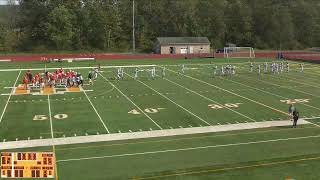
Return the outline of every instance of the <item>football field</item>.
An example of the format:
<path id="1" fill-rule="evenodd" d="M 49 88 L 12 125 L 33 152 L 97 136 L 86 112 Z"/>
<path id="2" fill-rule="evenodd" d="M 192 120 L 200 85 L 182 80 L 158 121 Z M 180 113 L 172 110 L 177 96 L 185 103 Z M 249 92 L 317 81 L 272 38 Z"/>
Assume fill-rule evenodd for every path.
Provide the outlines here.
<path id="1" fill-rule="evenodd" d="M 320 179 L 320 172 L 316 170 L 320 163 L 320 65 L 304 63 L 304 71 L 300 73 L 300 63 L 290 61 L 290 72 L 276 73 L 257 73 L 257 64 L 263 66 L 264 62 L 272 63 L 272 59 L 203 59 L 181 60 L 166 59 L 168 60 L 129 60 L 64 63 L 18 63 L 13 62 L 0 64 L 0 114 L 0 143 L 41 140 L 79 138 L 92 138 L 91 143 L 74 143 L 52 146 L 45 143 L 42 148 L 37 146 L 24 149 L 7 149 L 1 151 L 55 151 L 57 164 L 57 179 L 184 179 L 266 179 Z M 40 95 L 37 91 L 26 94 L 17 91 L 27 70 L 31 69 L 32 73 L 57 70 L 59 68 L 80 72 L 85 79 L 83 87 L 72 89 L 56 88 L 52 91 Z M 288 111 L 289 104 L 294 104 L 300 114 L 297 128 L 291 128 L 291 125 L 277 126 L 280 122 L 289 122 Z M 236 74 L 221 76 L 213 73 L 216 65 L 218 69 L 229 64 L 236 67 Z M 88 73 L 98 64 L 102 66 L 93 85 L 89 85 L 87 79 Z M 112 134 L 117 141 L 95 142 L 94 138 Z M 151 134 L 161 132 L 165 135 L 142 138 L 135 138 L 137 134 L 145 132 Z M 124 78 L 117 81 L 116 76 L 119 67 L 124 68 Z M 196 133 L 178 133 L 173 136 L 166 136 L 165 132 L 184 132 L 195 131 Z M 150 76 L 150 70 L 154 66 L 157 74 L 153 80 Z M 200 132 L 209 127 L 213 127 L 215 131 Z M 140 70 L 138 78 L 134 79 L 136 68 Z M 250 63 L 254 64 L 253 72 L 250 72 Z"/>

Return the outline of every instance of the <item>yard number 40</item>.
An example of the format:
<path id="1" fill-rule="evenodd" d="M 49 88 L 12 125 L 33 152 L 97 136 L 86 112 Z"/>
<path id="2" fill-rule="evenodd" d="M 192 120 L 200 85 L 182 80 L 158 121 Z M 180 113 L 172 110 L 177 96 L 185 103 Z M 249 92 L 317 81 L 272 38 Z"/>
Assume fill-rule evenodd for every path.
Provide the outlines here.
<path id="1" fill-rule="evenodd" d="M 157 113 L 161 110 L 165 108 L 147 108 L 143 110 L 146 114 L 147 113 L 152 114 Z M 127 113 L 137 115 L 141 114 L 141 111 L 136 110 L 138 109 L 134 109 L 132 110 Z"/>

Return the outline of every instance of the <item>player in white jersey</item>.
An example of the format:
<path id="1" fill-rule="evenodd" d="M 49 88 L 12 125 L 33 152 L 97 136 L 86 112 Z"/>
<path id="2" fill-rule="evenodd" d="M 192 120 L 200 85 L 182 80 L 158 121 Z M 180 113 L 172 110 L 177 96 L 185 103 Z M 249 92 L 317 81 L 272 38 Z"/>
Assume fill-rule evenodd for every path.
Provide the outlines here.
<path id="1" fill-rule="evenodd" d="M 251 61 L 250 66 L 250 72 L 253 72 L 253 63 Z"/>
<path id="2" fill-rule="evenodd" d="M 258 73 L 260 76 L 261 72 L 261 65 L 259 63 L 257 70 L 258 68 Z"/>
<path id="3" fill-rule="evenodd" d="M 162 78 L 164 78 L 166 74 L 165 73 L 166 68 L 164 66 L 162 69 Z"/>
<path id="4" fill-rule="evenodd" d="M 121 68 L 118 68 L 117 71 L 117 80 L 120 80 L 121 78 Z"/>
<path id="5" fill-rule="evenodd" d="M 217 74 L 217 72 L 218 66 L 213 66 L 213 72 L 214 78 Z"/>
<path id="6" fill-rule="evenodd" d="M 156 71 L 154 66 L 151 70 L 151 78 L 154 80 L 155 79 Z"/>
<path id="7" fill-rule="evenodd" d="M 95 81 L 96 80 L 98 76 L 98 68 L 93 68 L 94 76 Z"/>
<path id="8" fill-rule="evenodd" d="M 264 64 L 264 73 L 267 73 L 268 69 L 268 63 L 266 61 Z"/>
<path id="9" fill-rule="evenodd" d="M 236 66 L 231 66 L 231 74 L 234 75 L 235 75 L 236 71 L 235 73 Z"/>
<path id="10" fill-rule="evenodd" d="M 288 61 L 287 64 L 287 72 L 290 72 L 290 65 Z"/>
<path id="11" fill-rule="evenodd" d="M 138 74 L 139 70 L 137 67 L 135 70 L 134 79 L 136 80 L 138 78 Z"/>
<path id="12" fill-rule="evenodd" d="M 222 76 L 226 74 L 225 73 L 224 66 L 221 66 L 221 74 Z"/>
<path id="13" fill-rule="evenodd" d="M 300 72 L 303 72 L 304 70 L 304 64 L 302 62 L 300 65 L 301 70 L 300 68 Z"/>

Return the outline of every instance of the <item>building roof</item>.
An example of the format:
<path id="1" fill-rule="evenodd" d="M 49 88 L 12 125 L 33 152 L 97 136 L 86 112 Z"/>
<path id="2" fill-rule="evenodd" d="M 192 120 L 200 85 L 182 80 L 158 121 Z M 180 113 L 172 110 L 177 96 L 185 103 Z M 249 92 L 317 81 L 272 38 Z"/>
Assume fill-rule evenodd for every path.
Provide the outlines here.
<path id="1" fill-rule="evenodd" d="M 184 44 L 211 44 L 207 37 L 158 37 L 157 39 L 161 45 L 165 45 Z"/>

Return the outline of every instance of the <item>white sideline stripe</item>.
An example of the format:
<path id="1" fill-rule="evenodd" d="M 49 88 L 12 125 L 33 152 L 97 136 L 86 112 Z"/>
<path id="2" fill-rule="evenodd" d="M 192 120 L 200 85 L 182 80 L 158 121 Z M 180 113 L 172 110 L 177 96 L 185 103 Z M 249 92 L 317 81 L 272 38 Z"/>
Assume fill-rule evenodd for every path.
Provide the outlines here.
<path id="1" fill-rule="evenodd" d="M 319 117 L 315 117 L 307 118 L 303 118 L 303 120 L 307 120 L 320 119 L 320 115 Z"/>
<path id="2" fill-rule="evenodd" d="M 136 80 L 145 86 L 152 90 L 164 98 L 171 102 L 177 106 L 181 108 L 187 112 L 200 120 L 210 126 L 211 126 L 211 124 L 195 114 L 190 111 L 182 106 L 178 104 L 166 96 L 154 89 L 148 85 L 139 80 Z M 126 74 L 130 77 L 132 78 L 132 76 L 126 73 L 124 74 Z"/>
<path id="3" fill-rule="evenodd" d="M 212 99 L 202 95 L 203 94 L 200 94 L 184 86 L 170 80 L 166 78 L 163 78 L 168 81 L 189 91 L 202 97 L 203 98 L 215 103 L 219 105 L 223 105 L 213 100 Z M 256 121 L 255 120 L 243 114 L 232 109 L 228 107 L 225 107 L 229 110 L 242 116 L 252 121 Z"/>
<path id="4" fill-rule="evenodd" d="M 51 95 L 48 95 L 48 101 L 49 115 L 50 124 L 51 132 L 51 137 L 54 138 L 53 129 L 52 116 L 51 109 L 50 100 L 49 96 Z"/>
<path id="5" fill-rule="evenodd" d="M 211 126 L 199 127 L 187 128 L 169 129 L 163 130 L 145 131 L 139 132 L 117 133 L 98 135 L 83 136 L 73 137 L 60 138 L 48 139 L 42 139 L 26 140 L 18 141 L 0 142 L 0 150 L 15 149 L 22 148 L 37 147 L 58 145 L 62 145 L 79 144 L 97 142 L 103 142 L 123 140 L 142 139 L 160 137 L 176 136 L 183 135 L 198 134 L 219 132 L 223 132 L 239 130 L 243 130 L 275 127 L 292 126 L 292 121 L 288 120 L 286 121 L 275 121 L 253 122 L 247 123 L 231 124 Z M 298 121 L 298 125 L 305 124 L 309 124 L 311 123 L 302 119 Z"/>
<path id="6" fill-rule="evenodd" d="M 319 138 L 320 136 L 320 135 L 315 135 L 317 136 L 304 136 L 289 138 L 269 139 L 270 140 L 255 141 L 235 143 L 226 144 L 222 144 L 207 146 L 192 147 L 188 148 L 172 149 L 157 151 L 149 151 L 137 153 L 132 153 L 122 154 L 112 155 L 102 156 L 88 157 L 73 159 L 65 159 L 59 160 L 56 162 L 62 162 L 79 161 L 83 160 L 100 159 L 116 157 L 134 156 L 138 155 L 155 154 L 162 153 L 173 152 L 186 151 L 204 149 L 214 148 L 225 147 L 236 146 L 247 145 L 258 144 L 283 141 L 298 140 L 304 139 Z"/>
<path id="7" fill-rule="evenodd" d="M 11 62 L 11 59 L 1 59 L 0 62 Z"/>
<path id="8" fill-rule="evenodd" d="M 100 115 L 96 109 L 88 96 L 85 91 L 83 91 L 86 97 L 94 110 L 98 117 L 101 122 L 108 133 L 110 133 L 106 125 L 102 119 Z"/>
<path id="9" fill-rule="evenodd" d="M 38 71 L 43 70 L 55 70 L 59 68 L 62 68 L 60 67 L 53 67 L 49 68 L 36 68 L 24 69 L 26 68 L 20 69 L 0 69 L 0 72 L 17 71 L 24 71 L 31 70 L 35 71 L 40 70 Z M 122 68 L 139 67 L 154 67 L 157 65 L 152 65 L 148 64 L 150 65 L 132 65 L 116 66 L 101 66 L 101 68 L 107 68 L 105 69 L 112 68 L 118 68 L 122 67 Z M 94 66 L 88 67 L 88 66 L 86 67 L 65 67 L 65 69 L 75 70 L 78 69 L 91 69 L 95 68 Z"/>
<path id="10" fill-rule="evenodd" d="M 268 108 L 278 112 L 282 114 L 288 115 L 287 114 L 287 113 L 283 111 L 277 109 L 267 105 L 254 100 L 241 95 L 235 93 L 220 87 L 207 82 L 184 74 L 181 74 L 184 76 L 189 78 L 200 82 L 216 88 L 229 93 L 242 98 L 255 103 Z M 177 73 L 177 72 L 170 69 L 166 69 L 172 72 Z"/>
<path id="11" fill-rule="evenodd" d="M 119 92 L 121 93 L 123 97 L 124 97 L 130 102 L 137 108 L 138 108 L 140 112 L 141 112 L 150 120 L 160 129 L 164 129 L 157 123 L 148 115 L 137 105 L 126 95 L 118 88 L 112 83 L 104 76 L 100 73 L 99 74 L 100 76 L 112 86 Z"/>
<path id="12" fill-rule="evenodd" d="M 9 102 L 14 90 L 14 87 L 11 91 L 11 92 L 8 98 L 2 113 L 0 119 L 0 123 L 1 123 L 5 112 Z M 20 76 L 21 72 L 21 70 L 20 70 L 18 75 L 13 86 L 15 87 Z"/>

